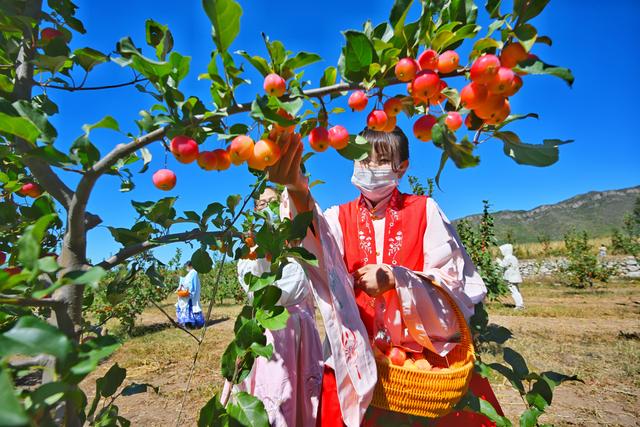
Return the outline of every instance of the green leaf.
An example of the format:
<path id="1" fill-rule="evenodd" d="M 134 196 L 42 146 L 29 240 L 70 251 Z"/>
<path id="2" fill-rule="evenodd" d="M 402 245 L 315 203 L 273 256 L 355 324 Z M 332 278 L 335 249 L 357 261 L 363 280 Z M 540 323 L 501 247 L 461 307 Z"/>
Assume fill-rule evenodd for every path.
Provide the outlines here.
<path id="1" fill-rule="evenodd" d="M 544 140 L 542 144 L 529 144 L 522 142 L 516 134 L 510 131 L 501 131 L 499 132 L 494 132 L 493 136 L 503 141 L 504 145 L 504 153 L 515 160 L 517 164 L 522 164 L 542 167 L 551 165 L 558 161 L 559 155 L 558 145 L 574 142 L 571 140 L 564 141 L 555 139 L 549 140 Z"/>
<path id="2" fill-rule="evenodd" d="M 278 330 L 283 328 L 286 326 L 289 316 L 289 312 L 285 308 L 280 306 L 277 306 L 272 309 L 265 309 L 259 308 L 256 312 L 256 319 L 264 328 L 272 330 Z"/>
<path id="3" fill-rule="evenodd" d="M 255 68 L 259 71 L 262 76 L 268 75 L 271 71 L 268 63 L 266 59 L 257 55 L 251 56 L 248 52 L 241 50 L 234 52 L 240 55 L 248 61 Z"/>
<path id="4" fill-rule="evenodd" d="M 12 93 L 14 88 L 14 85 L 12 80 L 7 76 L 3 74 L 0 74 L 0 91 L 4 92 L 8 94 Z"/>
<path id="5" fill-rule="evenodd" d="M 31 143 L 35 143 L 40 134 L 39 129 L 29 120 L 23 117 L 10 116 L 0 111 L 0 132 L 5 133 L 19 137 Z"/>
<path id="6" fill-rule="evenodd" d="M 116 363 L 105 373 L 105 375 L 97 380 L 96 383 L 97 388 L 102 396 L 107 397 L 111 396 L 116 393 L 117 389 L 121 386 L 126 377 L 126 369 L 122 368 Z"/>
<path id="7" fill-rule="evenodd" d="M 243 12 L 241 7 L 235 0 L 203 0 L 202 3 L 204 9 L 212 24 L 212 35 L 215 43 L 219 51 L 226 52 L 233 41 L 239 33 L 240 29 L 240 18 Z"/>
<path id="8" fill-rule="evenodd" d="M 245 392 L 238 392 L 233 397 L 233 401 L 228 404 L 227 411 L 231 418 L 239 422 L 241 425 L 251 427 L 269 427 L 269 419 L 263 403 L 257 398 Z"/>
<path id="9" fill-rule="evenodd" d="M 524 24 L 517 27 L 514 31 L 515 35 L 528 53 L 535 43 L 537 38 L 537 32 L 536 28 L 529 24 Z"/>
<path id="10" fill-rule="evenodd" d="M 220 396 L 218 392 L 201 408 L 197 424 L 198 427 L 218 427 L 227 425 L 228 421 L 226 410 L 220 402 Z"/>
<path id="11" fill-rule="evenodd" d="M 119 132 L 120 131 L 118 123 L 112 116 L 106 116 L 99 121 L 93 124 L 86 124 L 81 127 L 87 135 L 94 129 L 99 128 L 105 128 L 114 130 Z"/>
<path id="12" fill-rule="evenodd" d="M 288 248 L 282 252 L 287 256 L 292 257 L 300 261 L 316 267 L 319 265 L 318 261 L 314 254 L 309 251 L 303 247 L 294 247 Z"/>
<path id="13" fill-rule="evenodd" d="M 320 86 L 323 87 L 330 86 L 334 84 L 335 84 L 337 77 L 337 70 L 334 66 L 330 66 L 325 69 L 325 70 L 320 80 Z"/>
<path id="14" fill-rule="evenodd" d="M 519 71 L 534 75 L 551 75 L 562 79 L 571 87 L 575 79 L 572 73 L 569 69 L 547 64 L 538 59 L 532 58 L 519 63 L 518 66 L 514 68 L 514 71 Z"/>
<path id="15" fill-rule="evenodd" d="M 529 372 L 529 370 L 523 357 L 523 356 L 514 350 L 506 346 L 503 350 L 503 356 L 505 361 L 512 367 L 513 371 L 518 377 L 522 378 L 526 376 Z"/>
<path id="16" fill-rule="evenodd" d="M 48 354 L 54 356 L 63 364 L 72 351 L 72 345 L 68 338 L 59 330 L 53 326 L 33 316 L 20 317 L 12 328 L 0 336 L 0 356 L 4 357 L 17 354 L 32 356 L 40 354 Z"/>
<path id="17" fill-rule="evenodd" d="M 29 101 L 21 100 L 13 103 L 12 105 L 19 114 L 37 127 L 40 133 L 40 139 L 46 142 L 53 142 L 57 136 L 57 131 L 49 122 L 46 114 L 35 107 Z"/>
<path id="18" fill-rule="evenodd" d="M 156 48 L 156 55 L 159 60 L 164 61 L 168 53 L 172 50 L 174 42 L 172 34 L 166 25 L 162 25 L 150 19 L 145 20 L 146 40 L 148 45 Z"/>
<path id="19" fill-rule="evenodd" d="M 313 220 L 313 212 L 311 211 L 301 213 L 297 214 L 293 219 L 291 228 L 289 236 L 286 238 L 289 240 L 297 240 L 302 239 L 307 235 L 307 230 L 311 224 Z"/>
<path id="20" fill-rule="evenodd" d="M 95 66 L 108 61 L 109 57 L 101 52 L 89 47 L 84 47 L 86 48 L 76 49 L 73 53 L 75 62 L 79 64 L 84 70 L 88 72 L 92 70 Z"/>
<path id="21" fill-rule="evenodd" d="M 25 412 L 16 394 L 14 386 L 8 373 L 5 369 L 0 368 L 0 425 L 8 427 L 18 427 L 30 425 L 30 421 Z"/>
<path id="22" fill-rule="evenodd" d="M 393 29 L 395 37 L 400 37 L 404 29 L 405 20 L 411 6 L 414 0 L 395 0 L 390 13 L 389 21 Z"/>
<path id="23" fill-rule="evenodd" d="M 200 248 L 194 252 L 191 258 L 192 265 L 197 272 L 202 274 L 210 272 L 213 266 L 213 262 L 207 251 L 201 248 Z"/>
<path id="24" fill-rule="evenodd" d="M 518 24 L 526 22 L 534 18 L 540 14 L 544 9 L 549 2 L 549 0 L 514 0 L 513 11 L 514 15 L 518 17 Z"/>
<path id="25" fill-rule="evenodd" d="M 320 56 L 314 53 L 304 52 L 305 51 L 297 53 L 294 57 L 287 59 L 284 63 L 284 68 L 287 68 L 291 70 L 295 70 L 297 69 L 311 64 L 323 60 Z"/>
<path id="26" fill-rule="evenodd" d="M 236 342 L 239 348 L 244 350 L 249 349 L 252 344 L 257 343 L 261 345 L 266 345 L 266 337 L 263 332 L 259 325 L 255 319 L 251 319 L 243 324 L 237 332 L 236 335 Z"/>
<path id="27" fill-rule="evenodd" d="M 374 49 L 372 43 L 364 33 L 352 30 L 343 32 L 346 39 L 346 45 L 343 50 L 344 68 L 340 71 L 343 71 L 343 76 L 346 80 L 355 81 L 368 74 L 369 67 L 374 61 Z"/>
<path id="28" fill-rule="evenodd" d="M 371 144 L 367 142 L 365 138 L 359 135 L 350 135 L 349 141 L 348 145 L 344 148 L 338 151 L 339 154 L 346 158 L 350 160 L 356 160 L 360 161 L 366 159 L 371 151 Z"/>
<path id="29" fill-rule="evenodd" d="M 35 223 L 27 227 L 18 241 L 19 254 L 18 259 L 23 266 L 33 271 L 37 271 L 38 263 L 38 259 L 40 255 L 41 247 L 41 243 L 50 224 L 58 216 L 54 213 L 39 218 Z"/>
<path id="30" fill-rule="evenodd" d="M 264 345 L 254 342 L 255 343 L 251 344 L 250 349 L 255 355 L 264 357 L 268 359 L 272 358 L 273 352 L 273 346 L 272 344 Z"/>
<path id="31" fill-rule="evenodd" d="M 443 152 L 441 156 L 439 167 L 437 173 L 435 177 L 435 182 L 439 189 L 440 187 L 440 180 L 441 174 L 447 161 L 449 157 L 450 156 L 446 153 L 448 152 Z"/>
<path id="32" fill-rule="evenodd" d="M 454 162 L 458 168 L 475 167 L 479 162 L 479 157 L 473 155 L 474 146 L 466 137 L 458 144 L 455 139 L 455 135 L 442 123 L 436 123 L 432 129 L 432 138 L 435 145 L 442 147 L 447 154 Z"/>
<path id="33" fill-rule="evenodd" d="M 86 375 L 96 369 L 97 365 L 103 360 L 108 357 L 120 347 L 121 343 L 117 341 L 115 337 L 108 335 L 104 336 L 99 336 L 80 345 L 78 356 L 79 361 L 72 366 L 71 371 L 74 375 L 82 376 Z"/>
<path id="34" fill-rule="evenodd" d="M 538 425 L 538 419 L 542 412 L 535 407 L 531 407 L 522 413 L 519 420 L 520 427 L 534 427 Z"/>

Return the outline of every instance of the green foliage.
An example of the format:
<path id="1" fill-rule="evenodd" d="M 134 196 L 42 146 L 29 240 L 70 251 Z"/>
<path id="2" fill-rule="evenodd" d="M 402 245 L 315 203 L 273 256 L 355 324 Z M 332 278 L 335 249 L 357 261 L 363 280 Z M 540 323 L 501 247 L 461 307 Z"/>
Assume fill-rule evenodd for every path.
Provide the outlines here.
<path id="1" fill-rule="evenodd" d="M 565 280 L 570 286 L 583 287 L 592 286 L 595 281 L 607 282 L 608 278 L 614 273 L 614 269 L 601 264 L 593 251 L 592 245 L 589 242 L 589 234 L 585 231 L 572 231 L 565 234 L 564 240 L 567 259 L 567 265 L 562 267 L 561 271 L 564 275 Z"/>
<path id="2" fill-rule="evenodd" d="M 485 200 L 483 203 L 483 213 L 480 222 L 477 226 L 466 220 L 461 220 L 457 225 L 457 231 L 464 246 L 479 272 L 487 288 L 489 298 L 496 298 L 507 293 L 507 288 L 506 283 L 503 277 L 503 270 L 497 263 L 492 255 L 492 248 L 497 248 L 497 243 L 494 231 L 494 224 L 492 215 L 489 212 L 489 203 Z"/>
<path id="3" fill-rule="evenodd" d="M 475 363 L 475 371 L 485 378 L 492 372 L 502 376 L 520 396 L 526 408 L 519 418 L 520 426 L 538 426 L 538 419 L 552 403 L 554 388 L 568 381 L 582 381 L 576 376 L 569 376 L 557 372 L 549 371 L 537 373 L 531 371 L 524 357 L 516 351 L 506 345 L 507 341 L 513 337 L 513 333 L 507 328 L 489 323 L 489 316 L 484 304 L 476 304 L 474 314 L 470 320 L 471 328 L 473 332 L 477 359 Z M 512 426 L 510 420 L 499 415 L 490 403 L 469 392 L 458 404 L 456 408 L 469 410 L 483 414 L 499 426 Z M 482 355 L 485 351 L 502 355 L 501 361 L 488 364 L 482 361 Z"/>
<path id="4" fill-rule="evenodd" d="M 624 221 L 623 230 L 615 229 L 612 238 L 612 247 L 613 253 L 620 254 L 628 254 L 633 256 L 636 258 L 640 257 L 640 197 L 637 197 L 632 212 L 625 215 Z"/>
<path id="5" fill-rule="evenodd" d="M 216 280 L 220 266 L 219 260 L 213 267 L 210 273 L 200 275 L 201 287 L 201 295 L 204 301 L 209 301 L 214 300 L 215 303 L 220 305 L 229 300 L 236 303 L 244 303 L 246 300 L 246 295 L 240 285 L 237 274 L 237 262 L 228 262 L 223 265 L 219 282 L 217 282 L 217 293 L 216 290 Z"/>
<path id="6" fill-rule="evenodd" d="M 139 257 L 129 266 L 120 266 L 106 274 L 101 285 L 93 293 L 88 295 L 86 302 L 90 304 L 85 308 L 86 312 L 94 317 L 94 324 L 86 327 L 93 329 L 103 327 L 110 319 L 117 319 L 124 333 L 130 334 L 133 330 L 136 318 L 153 302 L 160 303 L 177 288 L 179 276 L 181 272 L 177 269 L 180 258 L 180 251 L 168 266 L 160 266 L 157 262 Z"/>
<path id="7" fill-rule="evenodd" d="M 426 195 L 432 197 L 434 186 L 433 188 L 434 180 L 431 178 L 427 178 L 427 189 L 422 185 L 417 177 L 409 175 L 408 180 L 410 186 L 413 194 L 420 195 Z"/>

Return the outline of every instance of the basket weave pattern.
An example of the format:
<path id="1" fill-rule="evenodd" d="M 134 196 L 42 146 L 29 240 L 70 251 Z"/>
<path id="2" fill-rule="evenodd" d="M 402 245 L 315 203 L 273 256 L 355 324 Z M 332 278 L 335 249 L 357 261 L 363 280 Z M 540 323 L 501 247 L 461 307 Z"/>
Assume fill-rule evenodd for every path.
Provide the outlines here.
<path id="1" fill-rule="evenodd" d="M 431 418 L 441 417 L 452 411 L 454 407 L 466 393 L 468 389 L 474 365 L 475 356 L 470 332 L 463 315 L 449 294 L 438 285 L 432 284 L 444 297 L 454 309 L 461 335 L 461 341 L 447 354 L 446 359 L 427 351 L 426 359 L 433 365 L 438 366 L 448 365 L 450 367 L 435 371 L 406 368 L 389 364 L 376 360 L 378 377 L 371 404 L 375 407 L 396 412 Z"/>

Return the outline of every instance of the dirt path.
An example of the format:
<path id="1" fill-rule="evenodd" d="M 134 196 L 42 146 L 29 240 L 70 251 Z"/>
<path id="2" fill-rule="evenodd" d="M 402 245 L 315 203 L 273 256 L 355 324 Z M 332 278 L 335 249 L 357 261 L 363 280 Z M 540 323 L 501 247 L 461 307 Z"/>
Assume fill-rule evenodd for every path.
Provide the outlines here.
<path id="1" fill-rule="evenodd" d="M 507 343 L 525 356 L 531 370 L 540 371 L 552 370 L 578 376 L 586 382 L 563 385 L 556 390 L 553 404 L 540 421 L 558 426 L 640 426 L 640 340 L 640 283 L 614 283 L 605 288 L 581 291 L 545 285 L 525 285 L 523 289 L 527 310 L 517 312 L 502 303 L 490 303 L 491 322 L 508 327 L 515 337 Z M 147 382 L 160 387 L 160 393 L 146 393 L 119 399 L 120 414 L 131 420 L 133 426 L 170 426 L 175 424 L 196 346 L 194 339 L 174 328 L 157 309 L 148 309 L 137 324 L 135 336 L 127 340 L 121 349 L 84 383 L 91 384 L 115 362 L 126 368 L 128 381 Z M 195 425 L 200 409 L 223 384 L 219 370 L 220 358 L 233 332 L 233 322 L 239 310 L 238 306 L 214 308 L 213 323 L 208 330 L 185 403 L 180 426 Z M 496 380 L 494 387 L 505 412 L 515 423 L 524 406 L 520 398 L 507 383 Z M 92 397 L 94 387 L 88 386 L 85 391 Z M 490 362 L 493 356 L 485 353 L 483 359 Z M 172 305 L 166 304 L 167 310 L 172 313 Z"/>

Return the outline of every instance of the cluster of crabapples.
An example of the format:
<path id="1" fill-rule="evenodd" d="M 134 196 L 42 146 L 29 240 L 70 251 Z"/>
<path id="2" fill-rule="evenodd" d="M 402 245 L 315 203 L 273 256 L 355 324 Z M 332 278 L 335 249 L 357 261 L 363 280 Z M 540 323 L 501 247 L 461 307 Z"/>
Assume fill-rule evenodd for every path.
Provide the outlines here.
<path id="1" fill-rule="evenodd" d="M 484 124 L 495 125 L 504 121 L 511 113 L 508 97 L 514 95 L 523 85 L 522 78 L 511 69 L 530 56 L 519 42 L 515 42 L 507 45 L 502 51 L 499 57 L 493 54 L 486 54 L 477 58 L 471 65 L 469 75 L 471 82 L 460 91 L 460 106 L 471 111 Z M 416 59 L 408 57 L 400 60 L 395 67 L 395 74 L 398 80 L 407 83 L 407 91 L 410 97 L 391 97 L 384 104 L 382 109 L 374 109 L 367 117 L 367 126 L 373 130 L 390 132 L 395 128 L 397 115 L 404 110 L 404 102 L 411 102 L 414 106 L 439 104 L 447 100 L 443 90 L 448 87 L 443 78 L 457 71 L 460 59 L 458 54 L 452 49 L 439 54 L 434 50 L 428 48 Z M 416 121 L 413 127 L 415 138 L 425 142 L 431 140 L 432 129 L 439 119 L 431 114 L 425 114 Z M 367 107 L 368 96 L 362 91 L 355 91 L 349 96 L 348 105 L 355 111 L 362 111 Z M 457 111 L 449 111 L 443 122 L 452 131 L 458 130 L 463 124 L 462 115 Z M 470 114 L 465 121 L 467 128 L 478 127 L 472 123 L 472 117 Z"/>
<path id="2" fill-rule="evenodd" d="M 177 160 L 182 163 L 191 163 L 195 161 L 203 169 L 207 171 L 216 170 L 220 171 L 228 169 L 232 165 L 240 165 L 246 162 L 249 168 L 257 170 L 263 170 L 277 163 L 281 155 L 281 150 L 278 143 L 267 137 L 261 139 L 256 142 L 248 135 L 237 135 L 226 149 L 221 148 L 210 151 L 200 151 L 197 142 L 193 139 L 183 134 L 172 138 L 169 148 Z M 329 129 L 322 126 L 314 128 L 309 135 L 310 146 L 317 151 L 324 151 L 331 146 L 338 150 L 346 147 L 349 142 L 349 133 L 345 127 L 337 125 Z M 277 74 L 272 73 L 265 77 L 263 86 L 266 93 L 273 96 L 279 97 L 283 96 L 286 90 L 286 81 Z M 166 168 L 156 171 L 152 178 L 154 185 L 161 190 L 168 191 L 175 187 L 177 179 L 174 172 Z M 292 132 L 296 125 L 284 126 L 274 123 L 273 128 L 277 134 L 287 131 Z M 294 117 L 282 109 L 278 109 L 277 114 L 286 119 L 290 120 Z"/>
<path id="3" fill-rule="evenodd" d="M 436 366 L 429 362 L 423 352 L 406 351 L 399 347 L 394 346 L 383 352 L 378 347 L 373 346 L 375 358 L 382 363 L 402 367 L 408 369 L 414 369 L 428 371 L 438 371 L 443 369 L 443 366 Z"/>
<path id="4" fill-rule="evenodd" d="M 464 122 L 469 129 L 477 129 L 479 123 L 493 125 L 503 122 L 509 115 L 511 110 L 508 98 L 516 93 L 523 85 L 521 77 L 513 71 L 514 67 L 531 56 L 519 42 L 512 42 L 503 48 L 499 57 L 493 54 L 485 54 L 474 60 L 469 71 L 470 82 L 460 91 L 460 110 L 470 112 Z M 439 54 L 434 50 L 428 48 L 416 59 L 408 57 L 399 60 L 395 67 L 395 74 L 398 80 L 407 83 L 408 97 L 397 96 L 387 99 L 382 109 L 374 109 L 367 117 L 367 127 L 377 131 L 391 132 L 395 129 L 398 114 L 404 111 L 406 101 L 420 107 L 443 103 L 447 98 L 443 91 L 448 87 L 443 78 L 458 75 L 460 58 L 457 52 L 449 50 Z M 171 139 L 170 150 L 180 163 L 196 162 L 203 170 L 226 170 L 232 165 L 240 165 L 246 162 L 251 169 L 263 170 L 277 163 L 281 155 L 281 149 L 277 142 L 265 137 L 256 142 L 247 135 L 236 136 L 227 148 L 201 152 L 196 141 L 184 134 Z M 330 146 L 339 151 L 348 145 L 350 137 L 346 127 L 339 125 L 327 128 L 326 112 L 318 116 L 318 126 L 312 129 L 308 136 L 309 145 L 314 151 L 323 152 Z M 432 140 L 432 129 L 439 119 L 431 114 L 424 114 L 414 123 L 413 132 L 416 138 L 424 142 Z M 265 93 L 279 98 L 285 95 L 287 88 L 286 80 L 274 72 L 266 76 L 263 83 Z M 153 176 L 153 183 L 157 188 L 167 191 L 173 189 L 176 184 L 176 174 L 170 170 L 161 168 Z M 348 104 L 353 111 L 363 111 L 367 106 L 369 99 L 365 91 L 360 90 L 350 93 Z M 448 111 L 444 120 L 445 125 L 454 132 L 462 126 L 463 118 L 459 111 Z M 285 131 L 292 132 L 296 125 L 284 126 L 274 123 L 272 128 L 278 133 Z M 282 108 L 276 113 L 290 121 L 294 118 Z"/>

